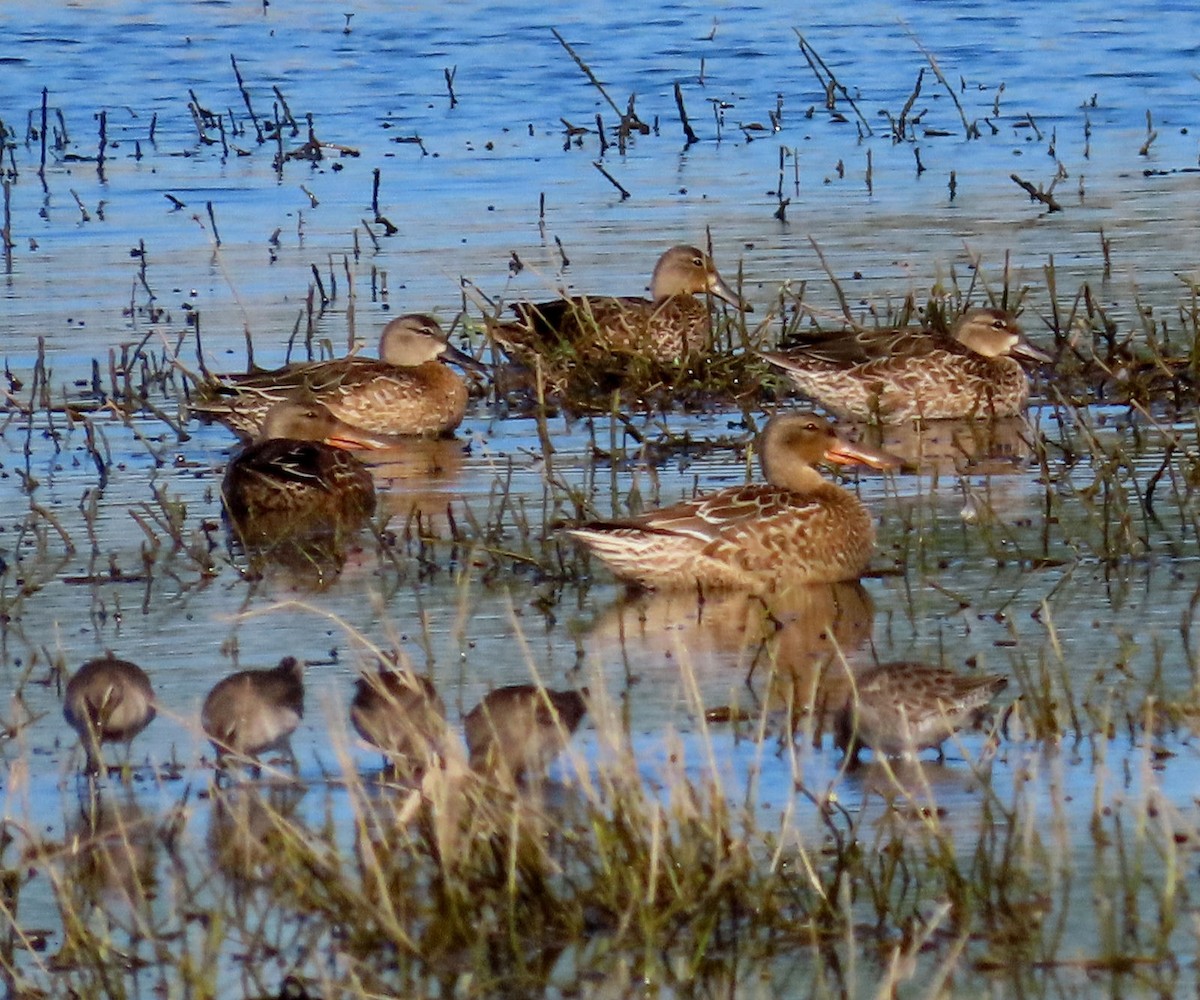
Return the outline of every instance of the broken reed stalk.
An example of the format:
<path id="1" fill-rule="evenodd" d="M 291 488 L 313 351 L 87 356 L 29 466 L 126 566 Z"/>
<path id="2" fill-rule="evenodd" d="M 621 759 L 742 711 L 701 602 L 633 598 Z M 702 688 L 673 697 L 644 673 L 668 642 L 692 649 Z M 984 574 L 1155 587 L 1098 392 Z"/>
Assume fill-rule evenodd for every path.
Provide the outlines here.
<path id="1" fill-rule="evenodd" d="M 690 124 L 685 107 L 681 87 L 677 80 L 674 85 L 674 94 L 687 145 L 697 143 L 698 139 Z"/>
<path id="2" fill-rule="evenodd" d="M 1049 212 L 1055 212 L 1062 211 L 1062 207 L 1053 196 L 1052 191 L 1044 191 L 1036 187 L 1031 183 L 1021 178 L 1014 172 L 1010 177 L 1016 184 L 1026 190 L 1032 200 L 1040 202 L 1047 206 Z"/>
<path id="3" fill-rule="evenodd" d="M 215 220 L 215 216 L 213 206 L 211 201 L 207 201 L 206 204 L 207 213 L 209 218 L 216 247 L 221 246 L 221 241 Z"/>
<path id="4" fill-rule="evenodd" d="M 40 144 L 40 157 L 39 176 L 42 178 L 44 186 L 44 180 L 47 150 L 46 137 L 48 125 L 48 89 L 43 86 L 41 105 Z"/>
<path id="5" fill-rule="evenodd" d="M 921 67 L 912 93 L 903 107 L 900 113 L 895 137 L 895 141 L 903 141 L 907 126 L 907 117 L 920 94 L 925 67 Z"/>
<path id="6" fill-rule="evenodd" d="M 599 161 L 594 161 L 593 165 L 620 193 L 622 202 L 631 196 L 629 191 L 625 189 Z"/>
<path id="7" fill-rule="evenodd" d="M 104 182 L 104 174 L 105 152 L 107 144 L 107 115 L 106 110 L 101 109 L 98 115 L 99 125 L 99 131 L 97 161 L 97 173 L 99 178 L 102 183 Z"/>
<path id="8" fill-rule="evenodd" d="M 457 66 L 450 68 L 444 68 L 443 72 L 449 96 L 450 106 L 452 108 L 456 107 L 458 103 L 455 94 L 453 85 L 457 70 Z"/>
<path id="9" fill-rule="evenodd" d="M 231 52 L 230 59 L 239 90 L 243 98 L 247 111 L 256 130 L 257 140 L 260 145 L 264 142 L 264 136 L 257 116 L 253 109 L 250 96 L 240 73 L 235 57 Z"/>
<path id="10" fill-rule="evenodd" d="M 816 253 L 823 268 L 833 284 L 837 296 L 843 313 L 849 323 L 854 324 L 854 319 L 846 297 L 841 285 L 827 261 L 819 245 L 813 237 L 809 236 L 808 241 Z"/>
<path id="11" fill-rule="evenodd" d="M 8 179 L 3 184 L 4 199 L 3 224 L 0 228 L 0 243 L 7 257 L 15 247 L 11 237 L 11 183 Z"/>
<path id="12" fill-rule="evenodd" d="M 273 86 L 273 91 L 275 94 L 283 113 L 283 117 L 282 122 L 288 124 L 291 129 L 291 134 L 296 137 L 299 133 L 299 126 L 291 111 L 287 101 L 278 86 Z"/>
<path id="13" fill-rule="evenodd" d="M 910 31 L 910 36 L 917 47 L 926 58 L 935 76 L 944 87 L 950 96 L 959 114 L 967 138 L 978 138 L 978 128 L 968 122 L 961 104 L 956 93 L 944 76 L 933 54 L 927 50 L 917 37 Z"/>
<path id="14" fill-rule="evenodd" d="M 846 87 L 838 81 L 836 77 L 818 53 L 812 47 L 798 29 L 792 28 L 797 36 L 800 49 L 808 62 L 822 88 L 828 93 L 830 87 L 837 91 L 853 110 L 861 125 L 865 130 L 867 135 L 874 135 L 873 130 Z M 822 71 L 827 79 L 822 78 Z"/>
<path id="15" fill-rule="evenodd" d="M 616 105 L 591 69 L 581 58 L 556 29 L 550 28 L 551 32 L 580 68 L 600 93 L 619 118 L 623 117 L 621 109 Z"/>

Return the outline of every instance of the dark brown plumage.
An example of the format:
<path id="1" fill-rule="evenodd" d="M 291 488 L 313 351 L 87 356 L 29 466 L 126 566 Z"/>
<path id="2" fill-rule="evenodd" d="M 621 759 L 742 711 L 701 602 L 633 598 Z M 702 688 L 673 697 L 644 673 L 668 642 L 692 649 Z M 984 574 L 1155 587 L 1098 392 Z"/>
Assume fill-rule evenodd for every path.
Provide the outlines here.
<path id="1" fill-rule="evenodd" d="M 363 739 L 381 751 L 389 767 L 402 777 L 417 778 L 442 752 L 446 735 L 445 708 L 430 678 L 383 663 L 377 672 L 363 675 L 356 681 L 354 697 L 349 712 L 353 726 Z"/>
<path id="2" fill-rule="evenodd" d="M 973 721 L 1007 685 L 1007 678 L 1000 675 L 965 675 L 943 668 L 919 663 L 893 662 L 881 665 L 857 677 L 834 722 L 835 744 L 856 761 L 861 748 L 867 747 L 882 755 L 912 757 L 926 749 L 937 747 L 941 756 L 941 744 L 956 732 Z"/>
<path id="3" fill-rule="evenodd" d="M 110 651 L 105 656 L 85 662 L 68 682 L 65 692 L 63 710 L 65 719 L 77 732 L 87 755 L 86 769 L 89 774 L 99 773 L 102 768 L 101 744 L 107 742 L 130 742 L 155 719 L 156 711 L 151 683 L 144 670 L 132 662 L 114 657 Z"/>
<path id="4" fill-rule="evenodd" d="M 523 684 L 498 688 L 487 695 L 464 719 L 464 730 L 472 768 L 504 780 L 516 782 L 526 777 L 540 775 L 563 750 L 587 711 L 587 690 L 554 691 L 533 685 Z"/>
<path id="5" fill-rule="evenodd" d="M 202 727 L 216 750 L 219 764 L 228 756 L 255 758 L 270 750 L 281 750 L 291 756 L 290 737 L 302 719 L 304 706 L 303 663 L 288 655 L 275 668 L 244 670 L 224 678 L 213 687 L 204 701 L 201 716 Z"/>

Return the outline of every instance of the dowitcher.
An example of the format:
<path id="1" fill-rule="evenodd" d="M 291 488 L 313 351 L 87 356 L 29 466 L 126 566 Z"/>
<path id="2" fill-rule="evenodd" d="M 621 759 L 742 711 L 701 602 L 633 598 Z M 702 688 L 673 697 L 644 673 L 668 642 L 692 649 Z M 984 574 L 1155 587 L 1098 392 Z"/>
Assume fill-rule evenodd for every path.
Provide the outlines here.
<path id="1" fill-rule="evenodd" d="M 302 719 L 304 706 L 303 664 L 294 657 L 286 655 L 275 668 L 243 670 L 224 678 L 213 687 L 204 701 L 201 716 L 202 727 L 216 750 L 219 767 L 230 756 L 245 759 L 254 759 L 271 750 L 279 750 L 292 756 L 290 738 Z"/>
<path id="2" fill-rule="evenodd" d="M 498 688 L 490 692 L 464 719 L 464 729 L 472 769 L 514 782 L 526 777 L 540 775 L 563 750 L 587 711 L 587 689 L 555 691 L 526 683 Z"/>
<path id="3" fill-rule="evenodd" d="M 364 740 L 381 751 L 389 768 L 404 776 L 418 777 L 440 753 L 446 736 L 445 705 L 428 677 L 400 669 L 389 663 L 382 663 L 376 672 L 362 675 L 356 682 L 355 694 L 348 713 L 354 728 Z"/>
<path id="4" fill-rule="evenodd" d="M 90 660 L 83 664 L 70 679 L 66 687 L 63 710 L 65 719 L 77 732 L 85 750 L 87 774 L 98 774 L 102 769 L 101 744 L 105 742 L 130 742 L 155 719 L 156 711 L 151 682 L 143 669 L 130 661 L 118 659 L 110 652 L 103 657 Z"/>
<path id="5" fill-rule="evenodd" d="M 882 755 L 912 757 L 924 750 L 936 747 L 942 758 L 942 742 L 978 718 L 995 696 L 1007 686 L 1007 677 L 993 674 L 965 675 L 943 668 L 919 663 L 894 662 L 880 665 L 857 677 L 834 722 L 835 742 L 855 763 L 862 748 L 867 747 Z"/>

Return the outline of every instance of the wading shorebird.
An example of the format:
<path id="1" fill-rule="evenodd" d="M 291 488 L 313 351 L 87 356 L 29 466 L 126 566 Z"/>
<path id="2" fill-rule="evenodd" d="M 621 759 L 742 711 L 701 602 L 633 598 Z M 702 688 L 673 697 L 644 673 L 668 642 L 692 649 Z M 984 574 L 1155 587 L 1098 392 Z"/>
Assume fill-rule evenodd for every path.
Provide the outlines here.
<path id="1" fill-rule="evenodd" d="M 103 764 L 100 744 L 107 742 L 130 742 L 155 719 L 156 711 L 151 683 L 144 670 L 132 662 L 117 658 L 110 652 L 103 657 L 89 660 L 70 678 L 65 691 L 63 710 L 65 719 L 77 732 L 86 754 L 86 772 L 91 775 L 100 774 Z"/>
<path id="2" fill-rule="evenodd" d="M 914 757 L 924 749 L 937 748 L 939 759 L 943 758 L 942 743 L 964 727 L 975 722 L 991 702 L 1007 685 L 1007 678 L 1000 675 L 965 675 L 943 668 L 919 663 L 893 662 L 878 666 L 857 677 L 834 722 L 835 743 L 855 764 L 863 747 L 885 756 Z"/>
<path id="3" fill-rule="evenodd" d="M 382 662 L 377 671 L 360 676 L 355 685 L 355 694 L 349 709 L 350 719 L 355 729 L 365 741 L 380 750 L 389 769 L 399 777 L 416 780 L 442 753 L 447 734 L 444 705 L 430 678 Z"/>
<path id="4" fill-rule="evenodd" d="M 555 691 L 527 683 L 498 688 L 489 693 L 464 719 L 464 728 L 471 766 L 474 770 L 511 782 L 519 782 L 526 777 L 539 777 L 565 748 L 587 711 L 587 689 Z"/>
<path id="5" fill-rule="evenodd" d="M 302 720 L 304 707 L 303 664 L 293 656 L 286 656 L 275 668 L 243 670 L 224 678 L 213 687 L 204 701 L 201 714 L 202 727 L 216 751 L 218 767 L 223 767 L 228 757 L 252 761 L 257 771 L 259 756 L 271 750 L 284 752 L 294 760 L 289 739 Z"/>

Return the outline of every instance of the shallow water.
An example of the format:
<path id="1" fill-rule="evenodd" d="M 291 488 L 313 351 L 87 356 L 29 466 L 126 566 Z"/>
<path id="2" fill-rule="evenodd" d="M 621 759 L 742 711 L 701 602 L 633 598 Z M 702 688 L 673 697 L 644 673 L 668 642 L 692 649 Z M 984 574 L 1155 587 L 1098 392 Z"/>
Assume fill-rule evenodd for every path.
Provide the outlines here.
<path id="1" fill-rule="evenodd" d="M 1139 330 L 1138 308 L 1170 320 L 1195 276 L 1194 13 L 1188 5 L 1149 1 L 1124 12 L 1086 0 L 1060 4 L 867 3 L 844 25 L 840 10 L 679 3 L 652 12 L 557 4 L 550 23 L 524 5 L 354 3 L 353 18 L 317 2 L 7 4 L 0 81 L 12 234 L 0 303 L 10 413 L 0 443 L 4 687 L 22 692 L 7 709 L 5 809 L 61 829 L 73 752 L 48 670 L 112 650 L 146 665 L 175 725 L 155 724 L 137 741 L 137 758 L 185 761 L 188 780 L 203 781 L 197 707 L 216 675 L 292 652 L 309 660 L 310 710 L 295 740 L 304 776 L 316 779 L 341 744 L 363 769 L 378 766 L 343 724 L 363 641 L 399 647 L 435 677 L 454 716 L 494 686 L 539 677 L 554 687 L 587 683 L 622 703 L 647 773 L 654 773 L 674 732 L 703 772 L 707 736 L 733 789 L 757 768 L 767 814 L 792 796 L 793 765 L 737 726 L 703 724 L 701 708 L 770 706 L 770 680 L 748 672 L 746 644 L 688 608 L 620 608 L 618 588 L 599 570 L 590 586 L 559 585 L 523 560 L 542 557 L 542 524 L 578 513 L 549 488 L 535 423 L 475 404 L 455 442 L 417 448 L 377 472 L 399 559 L 380 558 L 369 541 L 325 589 L 280 572 L 253 586 L 240 577 L 220 529 L 219 476 L 234 442 L 224 429 L 187 422 L 177 378 L 148 400 L 184 433 L 147 411 L 124 423 L 92 388 L 109 386 L 110 350 L 145 341 L 148 355 L 199 368 L 193 314 L 210 370 L 243 367 L 248 330 L 259 365 L 281 363 L 296 325 L 302 345 L 314 266 L 333 301 L 313 319 L 314 349 L 341 353 L 356 336 L 370 347 L 389 312 L 432 311 L 449 326 L 465 303 L 476 333 L 483 298 L 510 300 L 569 288 L 636 293 L 664 245 L 708 239 L 725 277 L 740 277 L 757 322 L 778 328 L 781 284 L 834 324 L 838 300 L 809 239 L 816 240 L 857 313 L 927 296 L 942 285 L 1026 288 L 1024 325 L 1037 342 L 1086 280 L 1124 334 Z M 1191 638 L 1199 554 L 1186 468 L 1197 452 L 1194 422 L 1157 424 L 1119 409 L 1064 410 L 1046 384 L 1002 465 L 858 479 L 861 496 L 880 515 L 879 573 L 865 580 L 844 644 L 863 659 L 920 659 L 1005 673 L 1018 696 L 1041 675 L 1084 695 L 1089 726 L 1128 709 L 1152 677 L 1161 698 L 1187 702 L 1199 667 Z M 593 487 L 599 512 L 618 511 L 634 488 L 647 503 L 743 480 L 741 450 L 683 452 L 655 465 L 594 466 L 591 447 L 621 435 L 608 421 L 552 420 L 557 481 Z M 1160 466 L 1168 435 L 1181 435 L 1158 524 L 1131 505 L 1129 559 L 1105 561 L 1122 508 L 1093 486 L 1094 462 L 1059 467 L 1060 446 L 1092 436 L 1143 479 Z M 275 144 L 246 133 L 199 142 L 188 98 L 248 126 L 229 56 L 234 56 L 258 116 L 270 118 L 277 86 L 300 125 L 285 150 L 315 137 L 356 151 L 274 167 Z M 476 523 L 498 528 L 486 545 L 420 549 L 403 538 L 414 496 L 443 532 L 447 504 L 470 539 Z M 622 111 L 632 95 L 651 132 L 601 152 L 595 115 L 611 130 L 618 116 L 552 35 L 554 26 L 589 65 Z M 833 120 L 796 41 L 798 29 L 855 97 L 866 124 Z M 1195 752 L 1182 730 L 1164 736 L 1174 756 L 1154 776 L 1167 800 L 1189 811 Z M 805 784 L 853 799 L 870 779 L 842 775 L 828 741 L 800 759 Z M 704 438 L 744 438 L 740 412 L 670 416 L 669 428 Z M 947 814 L 969 816 L 969 769 L 954 749 L 947 779 L 933 787 Z M 51 398 L 81 412 L 23 419 L 42 342 Z M 1108 787 L 1089 754 L 1060 773 L 1083 818 L 1094 786 Z M 1014 737 L 992 762 L 994 781 L 1008 789 L 1028 767 L 1027 749 Z M 916 144 L 887 138 L 924 66 Z M 65 121 L 70 140 L 48 151 L 43 183 L 36 136 L 44 86 L 52 131 Z M 183 507 L 183 534 L 206 559 L 172 549 L 156 493 Z M 1059 213 L 1030 202 L 1009 174 L 1048 188 L 1058 170 Z M 980 137 L 969 142 L 948 91 L 934 79 L 921 49 L 931 52 Z M 700 142 L 685 147 L 672 89 L 678 81 Z M 379 212 L 399 228 L 390 238 L 372 221 L 372 171 L 380 170 Z M 1049 485 L 1024 441 L 1049 440 Z M 1138 739 L 1111 752 L 1139 775 Z M 625 200 L 592 164 L 598 160 L 631 195 Z M 96 163 L 101 109 L 109 143 Z M 591 130 L 569 143 L 562 120 Z M 102 475 L 91 451 L 112 459 Z"/>

